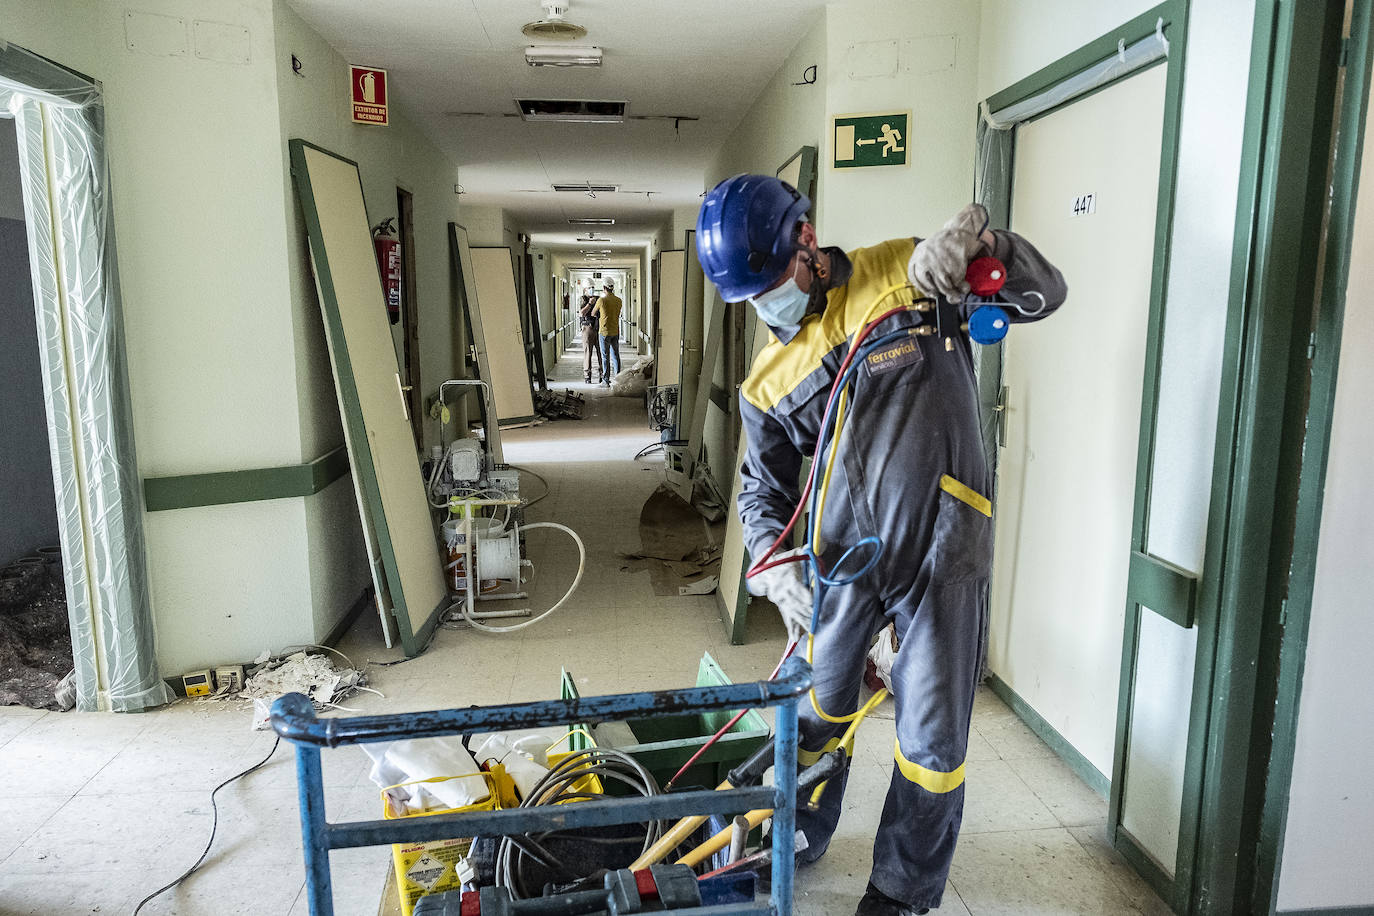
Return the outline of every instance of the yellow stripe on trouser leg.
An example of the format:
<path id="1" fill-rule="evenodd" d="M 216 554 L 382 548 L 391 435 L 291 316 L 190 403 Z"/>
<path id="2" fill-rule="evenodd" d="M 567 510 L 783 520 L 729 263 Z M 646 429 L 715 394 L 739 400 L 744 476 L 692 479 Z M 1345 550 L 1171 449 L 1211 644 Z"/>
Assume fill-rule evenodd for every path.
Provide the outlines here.
<path id="1" fill-rule="evenodd" d="M 989 499 L 946 473 L 940 477 L 940 489 L 950 494 L 987 517 L 992 518 L 992 505 Z"/>
<path id="2" fill-rule="evenodd" d="M 895 761 L 903 776 L 909 781 L 932 793 L 939 794 L 949 793 L 964 783 L 965 765 L 962 763 L 952 771 L 944 772 L 930 769 L 907 759 L 902 752 L 899 739 L 894 744 Z"/>

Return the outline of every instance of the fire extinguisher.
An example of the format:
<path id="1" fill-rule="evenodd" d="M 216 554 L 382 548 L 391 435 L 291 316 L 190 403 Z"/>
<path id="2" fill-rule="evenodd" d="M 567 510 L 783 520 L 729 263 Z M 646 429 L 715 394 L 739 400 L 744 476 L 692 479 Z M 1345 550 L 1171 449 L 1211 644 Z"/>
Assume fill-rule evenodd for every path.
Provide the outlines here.
<path id="1" fill-rule="evenodd" d="M 400 241 L 396 236 L 395 218 L 389 217 L 372 228 L 374 247 L 382 282 L 387 313 L 391 324 L 399 324 L 401 312 L 401 260 Z"/>

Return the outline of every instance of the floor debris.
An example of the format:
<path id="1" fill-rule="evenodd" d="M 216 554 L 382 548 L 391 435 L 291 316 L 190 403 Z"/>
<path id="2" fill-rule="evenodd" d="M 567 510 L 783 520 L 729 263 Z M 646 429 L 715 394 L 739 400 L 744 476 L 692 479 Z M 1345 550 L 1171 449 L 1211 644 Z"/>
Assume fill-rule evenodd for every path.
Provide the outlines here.
<path id="1" fill-rule="evenodd" d="M 648 570 L 655 595 L 676 596 L 690 594 L 709 594 L 710 590 L 702 591 L 682 591 L 705 587 L 697 583 L 719 575 L 724 525 L 707 523 L 696 510 L 665 484 L 661 484 L 642 506 L 639 522 L 640 550 L 619 555 L 628 571 Z"/>
<path id="2" fill-rule="evenodd" d="M 236 694 L 226 694 L 226 698 L 252 700 L 254 704 L 254 729 L 267 728 L 271 703 L 284 694 L 295 692 L 306 695 L 318 710 L 346 709 L 338 704 L 359 690 L 368 690 L 366 673 L 353 667 L 336 667 L 330 656 L 299 651 L 286 655 L 272 656 L 265 650 L 255 661 L 242 690 Z"/>
<path id="3" fill-rule="evenodd" d="M 561 392 L 553 390 L 535 391 L 535 409 L 538 414 L 549 419 L 583 419 L 585 406 L 585 397 L 569 388 Z"/>
<path id="4" fill-rule="evenodd" d="M 20 599 L 0 606 L 0 705 L 22 705 L 40 709 L 63 710 L 72 708 L 75 699 L 65 690 L 66 703 L 58 699 L 58 686 L 74 667 L 65 589 L 60 573 L 38 567 L 28 575 L 35 578 L 13 593 L 13 597 Z"/>

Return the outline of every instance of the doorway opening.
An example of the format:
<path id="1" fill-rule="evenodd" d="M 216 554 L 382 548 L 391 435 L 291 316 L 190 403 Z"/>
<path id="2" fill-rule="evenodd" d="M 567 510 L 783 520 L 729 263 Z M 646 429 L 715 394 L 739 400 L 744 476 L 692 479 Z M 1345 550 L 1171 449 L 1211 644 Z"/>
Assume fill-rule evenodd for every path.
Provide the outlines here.
<path id="1" fill-rule="evenodd" d="M 403 383 L 409 415 L 417 447 L 423 444 L 420 379 L 420 356 L 418 318 L 419 313 L 416 283 L 416 268 L 413 194 L 399 186 L 396 190 L 400 241 L 402 274 L 401 279 L 401 319 Z"/>
<path id="2" fill-rule="evenodd" d="M 157 672 L 142 526 L 142 492 L 135 459 L 108 188 L 102 91 L 92 80 L 14 45 L 0 46 L 0 109 L 11 115 L 17 152 L 23 235 L 33 284 L 31 302 L 52 483 L 61 566 L 72 647 L 72 684 L 77 708 L 90 711 L 136 711 L 169 702 L 172 694 Z"/>
<path id="3" fill-rule="evenodd" d="M 6 494 L 5 520 L 0 533 L 0 705 L 21 705 L 39 708 L 66 708 L 70 690 L 59 700 L 59 685 L 73 668 L 59 541 L 60 534 L 43 393 L 43 378 L 34 305 L 15 120 L 0 112 L 0 380 L 6 395 L 0 402 L 0 491 Z"/>

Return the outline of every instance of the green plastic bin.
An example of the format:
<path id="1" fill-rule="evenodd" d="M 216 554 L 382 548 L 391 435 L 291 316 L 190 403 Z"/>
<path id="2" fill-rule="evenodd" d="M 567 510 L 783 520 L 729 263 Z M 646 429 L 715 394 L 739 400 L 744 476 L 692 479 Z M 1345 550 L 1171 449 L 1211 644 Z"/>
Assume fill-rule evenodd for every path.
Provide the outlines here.
<path id="1" fill-rule="evenodd" d="M 637 739 L 636 744 L 618 749 L 631 755 L 652 774 L 662 787 L 738 710 L 733 710 L 627 720 Z M 768 738 L 770 732 L 767 722 L 757 710 L 750 710 L 684 774 L 674 787 L 700 786 L 713 789 L 724 780 L 728 771 L 742 762 Z M 721 686 L 732 683 L 709 653 L 704 653 L 699 663 L 696 686 Z M 562 673 L 561 698 L 574 699 L 580 696 L 571 675 L 565 669 Z M 580 734 L 571 736 L 574 750 L 584 747 L 589 743 Z M 610 794 L 622 794 L 620 785 L 613 781 L 606 787 Z"/>

